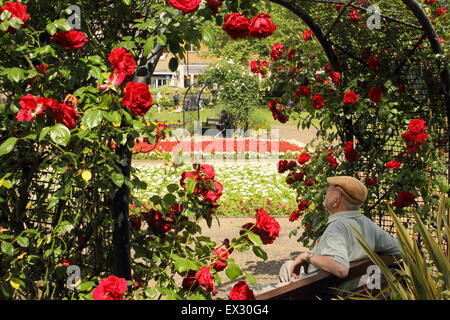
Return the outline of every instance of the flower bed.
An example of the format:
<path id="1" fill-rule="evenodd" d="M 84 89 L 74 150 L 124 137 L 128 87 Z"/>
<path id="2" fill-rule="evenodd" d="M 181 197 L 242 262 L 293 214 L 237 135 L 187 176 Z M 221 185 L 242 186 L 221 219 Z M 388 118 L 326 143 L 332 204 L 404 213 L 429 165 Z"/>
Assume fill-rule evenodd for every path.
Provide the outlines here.
<path id="1" fill-rule="evenodd" d="M 238 165 L 230 163 L 219 163 L 214 165 L 217 179 L 223 184 L 223 193 L 219 202 L 221 205 L 217 210 L 217 214 L 229 216 L 246 215 L 254 215 L 256 208 L 264 208 L 270 215 L 279 215 L 290 214 L 296 206 L 295 193 L 290 190 L 285 182 L 286 177 L 278 173 L 277 168 L 277 163 L 251 163 Z M 145 191 L 135 195 L 141 202 L 148 202 L 149 198 L 155 195 L 163 195 L 167 192 L 165 187 L 172 183 L 178 183 L 182 172 L 190 170 L 191 166 L 184 166 L 180 167 L 174 171 L 163 165 L 148 166 L 140 165 L 135 167 L 139 170 L 139 178 L 147 183 L 148 187 Z"/>

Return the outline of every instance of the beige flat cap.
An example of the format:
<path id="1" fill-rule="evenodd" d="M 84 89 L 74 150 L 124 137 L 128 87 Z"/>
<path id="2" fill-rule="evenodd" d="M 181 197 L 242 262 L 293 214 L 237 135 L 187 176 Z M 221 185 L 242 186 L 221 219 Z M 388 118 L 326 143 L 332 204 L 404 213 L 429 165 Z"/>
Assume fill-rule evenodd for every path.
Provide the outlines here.
<path id="1" fill-rule="evenodd" d="M 352 203 L 361 204 L 366 200 L 368 192 L 366 186 L 362 182 L 357 179 L 353 177 L 347 176 L 336 176 L 334 177 L 328 177 L 327 180 L 328 184 L 336 187 L 345 198 Z"/>

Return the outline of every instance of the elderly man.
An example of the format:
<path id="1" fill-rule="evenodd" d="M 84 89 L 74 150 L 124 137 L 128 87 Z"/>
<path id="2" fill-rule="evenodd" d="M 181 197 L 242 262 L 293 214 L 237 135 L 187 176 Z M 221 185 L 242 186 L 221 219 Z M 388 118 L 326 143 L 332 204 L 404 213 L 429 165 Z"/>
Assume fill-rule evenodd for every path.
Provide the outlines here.
<path id="1" fill-rule="evenodd" d="M 365 252 L 358 242 L 351 225 L 357 228 L 371 248 L 376 252 L 389 255 L 396 255 L 400 254 L 398 242 L 385 231 L 368 218 L 361 214 L 359 209 L 367 197 L 367 189 L 363 183 L 353 177 L 343 176 L 327 178 L 329 186 L 326 193 L 323 204 L 330 214 L 327 227 L 323 234 L 317 241 L 311 252 L 301 253 L 295 260 L 285 263 L 281 268 L 279 277 L 280 283 L 276 285 L 270 285 L 255 287 L 255 293 L 258 294 L 273 288 L 281 286 L 289 282 L 308 277 L 317 274 L 320 270 L 324 270 L 340 278 L 345 278 L 348 274 L 350 262 L 366 258 Z M 352 281 L 345 284 L 342 289 L 354 289 L 359 284 Z"/>

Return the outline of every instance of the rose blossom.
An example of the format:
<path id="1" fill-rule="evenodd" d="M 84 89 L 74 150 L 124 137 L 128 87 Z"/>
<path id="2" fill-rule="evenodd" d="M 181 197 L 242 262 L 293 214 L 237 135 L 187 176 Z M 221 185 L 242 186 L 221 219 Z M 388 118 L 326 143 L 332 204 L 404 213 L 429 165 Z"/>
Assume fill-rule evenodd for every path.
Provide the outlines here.
<path id="1" fill-rule="evenodd" d="M 427 130 L 427 126 L 425 126 L 425 121 L 421 119 L 412 119 L 409 124 L 408 127 L 410 131 L 414 134 L 418 134 L 426 130 Z"/>
<path id="2" fill-rule="evenodd" d="M 255 300 L 255 296 L 253 291 L 249 288 L 245 281 L 241 280 L 240 279 L 233 287 L 230 291 L 229 295 L 231 300 Z"/>
<path id="3" fill-rule="evenodd" d="M 44 116 L 42 114 L 45 110 L 44 102 L 43 98 L 37 97 L 32 96 L 31 94 L 27 94 L 27 95 L 22 97 L 19 103 L 21 109 L 16 116 L 18 121 L 30 121 L 39 115 L 39 117 Z"/>
<path id="4" fill-rule="evenodd" d="M 114 48 L 108 57 L 108 59 L 112 65 L 114 72 L 118 74 L 123 74 L 127 76 L 133 76 L 136 70 L 136 62 L 132 54 L 128 52 L 125 48 Z"/>
<path id="5" fill-rule="evenodd" d="M 219 272 L 224 270 L 227 266 L 227 260 L 230 254 L 229 253 L 226 249 L 220 248 L 215 250 L 214 249 L 214 253 L 217 257 L 217 261 L 213 264 L 212 268 Z"/>
<path id="6" fill-rule="evenodd" d="M 198 283 L 205 288 L 208 292 L 212 292 L 214 295 L 217 291 L 214 287 L 214 279 L 211 273 L 211 271 L 209 267 L 205 266 L 201 268 L 196 272 L 195 277 Z"/>
<path id="7" fill-rule="evenodd" d="M 51 99 L 46 99 L 46 106 L 51 118 L 64 125 L 68 128 L 72 129 L 76 127 L 76 121 L 79 117 L 79 114 L 73 106 L 63 103 L 53 103 L 57 100 Z"/>
<path id="8" fill-rule="evenodd" d="M 217 15 L 219 12 L 219 10 L 223 4 L 223 2 L 221 2 L 214 0 L 207 0 L 206 5 L 211 11 L 213 15 Z"/>
<path id="9" fill-rule="evenodd" d="M 331 76 L 332 82 L 336 85 L 340 83 L 341 78 L 341 74 L 338 72 L 332 72 Z"/>
<path id="10" fill-rule="evenodd" d="M 305 31 L 304 32 L 302 36 L 302 40 L 307 41 L 308 41 L 312 40 L 314 33 L 311 29 L 309 29 Z"/>
<path id="11" fill-rule="evenodd" d="M 76 30 L 72 30 L 68 31 L 58 31 L 55 35 L 51 37 L 51 39 L 56 41 L 57 43 L 65 49 L 74 50 L 79 49 L 79 48 L 83 47 L 88 40 L 85 35 L 81 32 Z"/>
<path id="12" fill-rule="evenodd" d="M 277 61 L 285 52 L 285 48 L 283 44 L 279 43 L 276 43 L 272 46 L 271 51 L 271 56 L 274 61 Z"/>
<path id="13" fill-rule="evenodd" d="M 27 13 L 27 5 L 23 5 L 19 2 L 6 2 L 3 7 L 0 8 L 0 15 L 5 11 L 7 11 L 11 13 L 11 17 L 8 19 L 17 18 L 23 21 L 23 25 L 20 27 L 25 27 L 27 26 L 27 22 L 30 17 Z M 10 27 L 7 32 L 13 33 L 16 32 L 14 28 Z"/>
<path id="14" fill-rule="evenodd" d="M 257 210 L 256 219 L 256 227 L 261 230 L 265 231 L 267 233 L 270 240 L 267 242 L 262 241 L 264 244 L 268 244 L 273 243 L 274 240 L 278 237 L 280 230 L 280 226 L 278 222 L 273 217 L 269 216 L 267 212 L 264 209 L 260 208 Z"/>
<path id="15" fill-rule="evenodd" d="M 177 9 L 181 11 L 186 14 L 191 13 L 197 10 L 201 1 L 202 0 L 168 0 L 169 4 L 176 9 Z"/>
<path id="16" fill-rule="evenodd" d="M 249 32 L 250 36 L 260 39 L 266 38 L 274 33 L 276 29 L 276 27 L 272 22 L 270 18 L 272 17 L 268 14 L 263 13 L 259 13 L 256 17 L 253 18 L 249 27 Z"/>
<path id="17" fill-rule="evenodd" d="M 182 283 L 182 287 L 187 290 L 192 290 L 198 287 L 198 282 L 197 282 L 195 277 L 196 273 L 197 272 L 193 270 L 189 270 L 187 274 L 183 279 Z"/>
<path id="18" fill-rule="evenodd" d="M 315 109 L 320 109 L 324 107 L 325 105 L 325 103 L 323 99 L 321 94 L 320 93 L 316 93 L 312 98 L 313 106 Z"/>
<path id="19" fill-rule="evenodd" d="M 331 155 L 328 155 L 326 159 L 327 162 L 333 167 L 337 167 L 338 164 L 336 159 Z"/>
<path id="20" fill-rule="evenodd" d="M 295 93 L 295 95 L 299 97 L 299 96 L 308 97 L 311 95 L 311 90 L 309 86 L 307 85 L 303 85 L 299 87 L 299 88 Z"/>
<path id="21" fill-rule="evenodd" d="M 297 160 L 300 165 L 303 165 L 310 160 L 310 156 L 307 152 L 303 152 L 298 158 Z"/>
<path id="22" fill-rule="evenodd" d="M 348 15 L 352 22 L 354 23 L 358 23 L 360 21 L 360 17 L 358 11 L 356 10 L 352 10 L 348 12 Z"/>
<path id="23" fill-rule="evenodd" d="M 221 28 L 233 39 L 243 38 L 247 36 L 249 33 L 250 22 L 247 17 L 239 13 L 234 13 L 225 15 L 225 22 Z"/>
<path id="24" fill-rule="evenodd" d="M 377 87 L 374 86 L 373 88 L 372 86 L 369 92 L 369 97 L 372 102 L 377 103 L 382 99 L 383 95 L 383 91 Z"/>
<path id="25" fill-rule="evenodd" d="M 122 105 L 128 107 L 132 114 L 137 115 L 144 116 L 145 114 L 150 108 L 152 104 L 152 97 L 148 85 L 144 83 L 132 82 L 128 82 L 125 87 L 125 92 L 124 96 L 122 100 Z"/>
<path id="26" fill-rule="evenodd" d="M 398 194 L 396 199 L 393 204 L 395 207 L 399 208 L 403 208 L 411 205 L 415 203 L 415 198 L 416 198 L 412 193 L 407 191 L 403 191 Z"/>
<path id="27" fill-rule="evenodd" d="M 343 101 L 346 106 L 355 104 L 358 101 L 359 97 L 360 96 L 353 91 L 349 91 L 344 94 L 344 96 Z"/>
<path id="28" fill-rule="evenodd" d="M 401 162 L 397 161 L 390 161 L 386 163 L 386 168 L 389 170 L 397 169 L 400 168 L 401 164 Z"/>
<path id="29" fill-rule="evenodd" d="M 94 300 L 123 300 L 123 295 L 128 289 L 126 280 L 123 278 L 119 278 L 111 274 L 107 279 L 101 279 L 98 287 L 93 290 L 92 295 Z"/>
<path id="30" fill-rule="evenodd" d="M 375 56 L 370 56 L 368 60 L 368 68 L 372 70 L 377 70 L 379 66 L 379 58 Z"/>
<path id="31" fill-rule="evenodd" d="M 440 8 L 436 9 L 436 14 L 439 16 L 444 15 L 446 12 L 447 8 L 445 6 L 444 8 Z"/>
<path id="32" fill-rule="evenodd" d="M 365 184 L 371 186 L 376 186 L 378 183 L 378 179 L 375 177 L 369 177 L 365 178 Z"/>

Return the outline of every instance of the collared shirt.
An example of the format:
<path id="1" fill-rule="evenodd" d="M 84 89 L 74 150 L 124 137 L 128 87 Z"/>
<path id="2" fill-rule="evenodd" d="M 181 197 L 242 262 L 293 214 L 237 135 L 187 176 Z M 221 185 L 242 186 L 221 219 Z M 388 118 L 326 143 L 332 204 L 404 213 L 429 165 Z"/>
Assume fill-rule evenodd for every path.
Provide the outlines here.
<path id="1" fill-rule="evenodd" d="M 352 225 L 360 232 L 367 243 L 375 252 L 388 255 L 399 255 L 400 251 L 397 239 L 391 236 L 379 226 L 367 217 L 361 214 L 359 210 L 354 211 L 343 211 L 329 216 L 328 225 L 322 236 L 318 239 L 312 250 L 313 253 L 320 255 L 326 255 L 330 256 L 336 261 L 342 264 L 348 268 L 351 262 L 366 258 L 367 256 L 364 250 L 357 241 L 356 234 L 350 225 Z M 302 269 L 301 279 L 317 274 L 320 269 L 311 264 L 308 269 L 308 274 L 304 274 Z"/>

